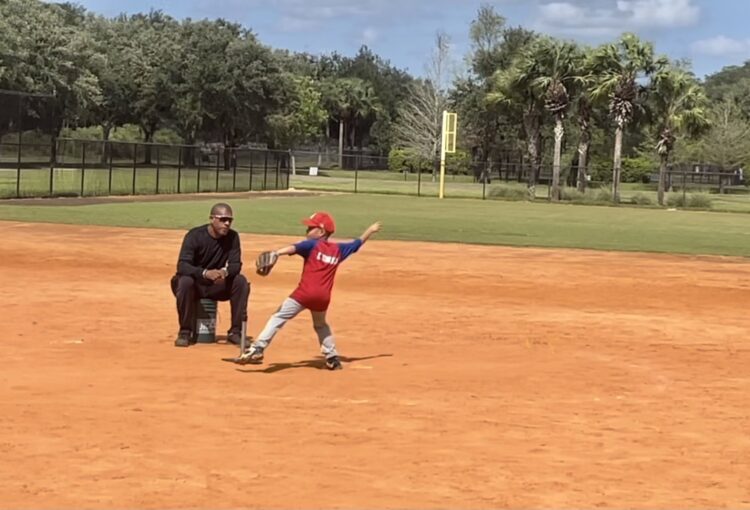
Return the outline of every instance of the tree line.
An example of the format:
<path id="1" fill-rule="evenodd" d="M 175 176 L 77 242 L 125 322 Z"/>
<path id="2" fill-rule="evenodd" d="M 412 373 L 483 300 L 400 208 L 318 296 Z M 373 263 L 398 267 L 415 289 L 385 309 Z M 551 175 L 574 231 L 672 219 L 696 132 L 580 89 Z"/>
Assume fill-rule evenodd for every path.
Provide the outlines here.
<path id="1" fill-rule="evenodd" d="M 108 140 L 115 130 L 127 125 L 137 126 L 143 142 L 153 142 L 158 132 L 167 130 L 187 145 L 216 141 L 228 148 L 254 142 L 284 149 L 335 144 L 340 157 L 346 150 L 367 150 L 384 155 L 398 153 L 401 161 L 433 161 L 439 151 L 441 110 L 450 109 L 459 112 L 459 146 L 479 166 L 522 152 L 530 167 L 528 186 L 531 194 L 544 164 L 552 167 L 552 200 L 558 200 L 563 181 L 584 190 L 588 179 L 610 181 L 616 201 L 621 180 L 636 180 L 656 164 L 660 167 L 659 200 L 663 201 L 667 165 L 682 161 L 711 163 L 728 170 L 744 166 L 750 156 L 750 63 L 727 68 L 701 81 L 694 76 L 688 64 L 656 54 L 652 44 L 631 34 L 594 48 L 512 26 L 491 5 L 482 6 L 468 28 L 472 51 L 461 60 L 451 53 L 448 36 L 437 32 L 434 52 L 423 73 L 415 77 L 364 47 L 351 57 L 338 54 L 312 55 L 267 47 L 246 27 L 224 20 L 177 20 L 160 11 L 107 18 L 70 3 L 54 4 L 31 0 L 0 0 L 0 89 L 50 95 L 53 111 L 26 112 L 52 118 L 51 133 L 58 136 L 64 128 L 96 128 L 100 139 Z M 0 113 L 0 137 L 12 128 L 13 116 Z"/>

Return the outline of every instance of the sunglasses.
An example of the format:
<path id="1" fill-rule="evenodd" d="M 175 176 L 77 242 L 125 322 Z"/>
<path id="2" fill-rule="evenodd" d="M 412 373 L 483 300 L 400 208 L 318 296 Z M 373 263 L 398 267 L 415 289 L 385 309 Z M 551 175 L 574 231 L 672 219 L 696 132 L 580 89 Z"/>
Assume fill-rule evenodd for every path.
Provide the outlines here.
<path id="1" fill-rule="evenodd" d="M 232 223 L 233 221 L 233 217 L 227 216 L 213 216 L 213 218 L 218 220 L 219 222 L 226 223 Z"/>

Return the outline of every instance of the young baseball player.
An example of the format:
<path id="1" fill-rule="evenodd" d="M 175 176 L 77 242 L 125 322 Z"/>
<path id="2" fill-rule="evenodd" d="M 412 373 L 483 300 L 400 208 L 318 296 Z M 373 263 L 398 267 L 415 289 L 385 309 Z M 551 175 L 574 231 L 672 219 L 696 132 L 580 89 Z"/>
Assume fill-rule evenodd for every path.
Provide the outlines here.
<path id="1" fill-rule="evenodd" d="M 375 233 L 381 229 L 381 223 L 377 222 L 367 228 L 359 238 L 347 243 L 331 242 L 330 237 L 335 231 L 334 219 L 326 212 L 317 212 L 301 222 L 308 227 L 305 240 L 272 252 L 265 252 L 258 257 L 258 274 L 267 275 L 280 255 L 299 255 L 304 258 L 302 274 L 298 286 L 271 317 L 258 337 L 236 361 L 241 364 L 259 364 L 263 362 L 264 352 L 278 331 L 290 320 L 307 308 L 311 311 L 313 326 L 318 337 L 321 352 L 326 358 L 325 364 L 328 369 L 335 370 L 342 368 L 331 329 L 326 320 L 326 313 L 329 305 L 336 272 L 340 264 L 348 257 L 355 252 Z"/>

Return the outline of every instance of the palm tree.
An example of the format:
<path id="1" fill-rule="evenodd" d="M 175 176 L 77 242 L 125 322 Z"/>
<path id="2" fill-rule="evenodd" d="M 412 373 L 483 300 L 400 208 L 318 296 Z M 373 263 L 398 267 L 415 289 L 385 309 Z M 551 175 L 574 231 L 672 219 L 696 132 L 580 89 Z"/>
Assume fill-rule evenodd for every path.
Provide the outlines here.
<path id="1" fill-rule="evenodd" d="M 527 187 L 528 197 L 532 201 L 535 197 L 535 187 L 541 165 L 541 131 L 543 119 L 545 100 L 545 94 L 533 85 L 536 80 L 545 75 L 539 62 L 530 57 L 531 53 L 529 48 L 533 46 L 535 40 L 529 40 L 530 46 L 519 54 L 508 67 L 497 71 L 493 76 L 489 92 L 486 97 L 488 104 L 505 106 L 510 110 L 520 110 L 527 149 L 532 165 L 528 177 Z"/>
<path id="2" fill-rule="evenodd" d="M 656 59 L 654 55 L 653 44 L 641 41 L 635 34 L 624 34 L 618 42 L 604 45 L 597 50 L 594 59 L 594 66 L 599 79 L 593 90 L 593 97 L 598 98 L 606 97 L 609 101 L 609 113 L 616 126 L 613 165 L 613 201 L 618 203 L 621 170 L 622 142 L 624 129 L 632 121 L 635 109 L 639 107 L 646 88 L 639 82 L 650 76 L 667 63 L 663 58 Z"/>
<path id="3" fill-rule="evenodd" d="M 553 115 L 555 122 L 554 134 L 555 138 L 551 199 L 557 202 L 560 198 L 560 178 L 562 143 L 564 132 L 563 120 L 571 102 L 571 93 L 576 82 L 581 80 L 578 74 L 580 70 L 581 53 L 575 44 L 546 38 L 538 41 L 526 55 L 522 63 L 522 73 L 542 73 L 532 80 L 532 84 L 544 98 L 544 108 Z"/>
<path id="4" fill-rule="evenodd" d="M 370 82 L 357 78 L 341 78 L 329 80 L 324 84 L 322 102 L 332 120 L 338 121 L 339 127 L 339 167 L 343 169 L 343 160 L 344 142 L 347 141 L 348 147 L 353 148 L 356 142 L 357 126 L 365 119 L 379 112 L 379 103 L 372 86 Z"/>
<path id="5" fill-rule="evenodd" d="M 670 156 L 674 149 L 675 141 L 679 135 L 696 136 L 700 134 L 710 126 L 707 117 L 707 99 L 703 90 L 693 75 L 681 69 L 674 67 L 667 67 L 654 74 L 652 82 L 652 113 L 657 123 L 657 138 L 656 151 L 660 158 L 660 165 L 658 191 L 658 204 L 663 205 L 664 201 L 666 169 Z"/>
<path id="6" fill-rule="evenodd" d="M 358 129 L 365 122 L 372 119 L 380 110 L 380 104 L 372 84 L 368 81 L 358 79 L 352 83 L 352 87 L 346 91 L 350 94 L 349 101 L 351 112 L 351 129 L 350 148 L 354 149 Z M 362 147 L 362 143 L 363 139 L 360 135 L 360 150 Z"/>
<path id="7" fill-rule="evenodd" d="M 582 193 L 586 190 L 588 175 L 588 156 L 592 138 L 591 131 L 595 110 L 598 106 L 593 94 L 593 90 L 596 83 L 593 53 L 588 49 L 583 49 L 581 58 L 578 62 L 579 67 L 577 73 L 579 78 L 575 93 L 575 102 L 576 118 L 579 129 L 577 177 L 577 190 Z"/>
<path id="8" fill-rule="evenodd" d="M 339 168 L 343 168 L 343 154 L 346 126 L 347 122 L 351 116 L 351 95 L 348 90 L 353 87 L 352 79 L 330 79 L 325 82 L 322 88 L 323 93 L 322 102 L 331 119 L 337 122 L 339 127 L 338 144 L 338 162 Z"/>

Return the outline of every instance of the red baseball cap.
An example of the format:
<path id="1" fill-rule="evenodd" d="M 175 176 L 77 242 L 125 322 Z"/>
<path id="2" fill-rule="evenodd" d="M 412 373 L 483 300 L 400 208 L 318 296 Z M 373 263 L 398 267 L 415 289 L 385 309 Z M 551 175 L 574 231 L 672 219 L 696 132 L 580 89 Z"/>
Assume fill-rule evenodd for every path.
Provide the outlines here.
<path id="1" fill-rule="evenodd" d="M 335 229 L 335 224 L 333 219 L 328 213 L 324 212 L 316 212 L 308 218 L 303 219 L 302 222 L 305 225 L 311 227 L 318 227 L 323 229 L 329 234 L 334 233 Z"/>

